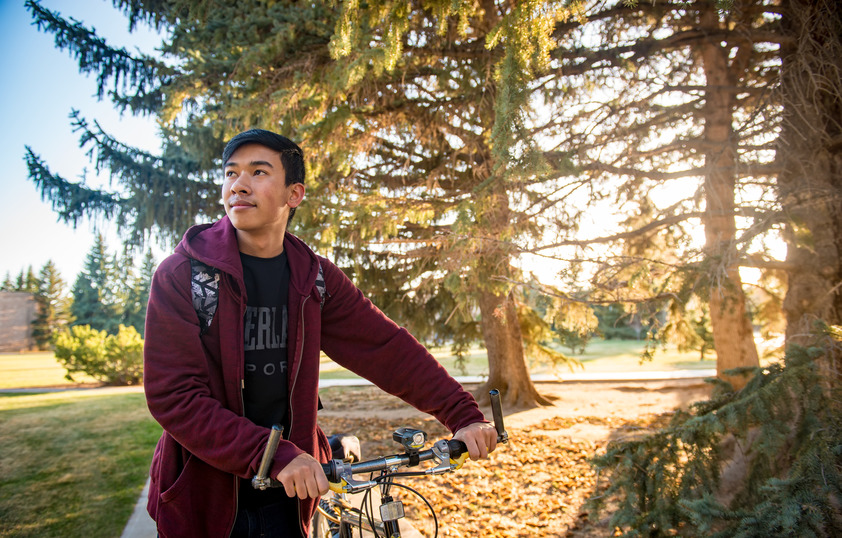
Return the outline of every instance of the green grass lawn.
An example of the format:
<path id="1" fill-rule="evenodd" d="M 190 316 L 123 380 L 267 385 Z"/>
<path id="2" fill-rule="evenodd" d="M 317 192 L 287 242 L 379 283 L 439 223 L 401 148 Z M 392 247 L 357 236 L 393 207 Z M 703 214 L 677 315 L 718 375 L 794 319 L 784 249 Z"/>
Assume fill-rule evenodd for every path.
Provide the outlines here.
<path id="1" fill-rule="evenodd" d="M 554 365 L 538 363 L 530 364 L 530 372 L 534 374 L 563 374 L 571 372 L 595 373 L 600 372 L 627 372 L 696 369 L 714 369 L 716 365 L 714 354 L 708 353 L 705 360 L 700 360 L 698 351 L 680 352 L 672 345 L 657 349 L 652 360 L 641 361 L 641 356 L 645 345 L 644 341 L 620 340 L 594 340 L 588 345 L 584 354 L 574 356 L 566 349 L 560 350 L 580 363 Z M 433 349 L 432 353 L 452 375 L 488 375 L 486 351 L 478 346 L 471 349 L 465 361 L 464 371 L 459 368 L 455 358 L 448 348 Z M 322 358 L 321 378 L 336 379 L 355 378 L 354 374 L 348 372 L 325 357 Z"/>
<path id="2" fill-rule="evenodd" d="M 534 374 L 563 374 L 571 372 L 595 373 L 604 372 L 623 372 L 675 370 L 710 369 L 716 368 L 715 357 L 709 353 L 704 360 L 700 360 L 698 352 L 680 352 L 672 345 L 657 348 L 651 361 L 640 361 L 645 342 L 626 340 L 594 340 L 588 345 L 584 355 L 570 355 L 568 350 L 561 350 L 580 364 L 569 364 L 552 365 L 537 363 L 530 364 L 530 371 Z M 0 389 L 36 387 L 70 387 L 78 384 L 64 378 L 65 371 L 50 352 L 20 354 L 0 354 Z M 465 361 L 464 370 L 460 369 L 448 347 L 433 349 L 432 353 L 452 375 L 487 375 L 488 370 L 486 354 L 483 348 L 477 346 L 471 349 Z M 352 379 L 358 377 L 323 356 L 320 376 L 325 379 Z M 94 383 L 95 379 L 79 376 L 79 383 Z"/>
<path id="3" fill-rule="evenodd" d="M 73 374 L 78 383 L 70 381 L 65 378 L 66 371 L 58 362 L 52 352 L 36 352 L 34 353 L 0 353 L 0 389 L 28 387 L 59 387 L 72 386 L 82 383 L 96 383 L 95 379 L 79 374 Z"/>
<path id="4" fill-rule="evenodd" d="M 0 395 L 0 536 L 33 537 L 119 537 L 129 517 L 145 482 L 154 446 L 161 430 L 148 413 L 142 392 L 110 391 L 75 391 L 41 394 Z"/>

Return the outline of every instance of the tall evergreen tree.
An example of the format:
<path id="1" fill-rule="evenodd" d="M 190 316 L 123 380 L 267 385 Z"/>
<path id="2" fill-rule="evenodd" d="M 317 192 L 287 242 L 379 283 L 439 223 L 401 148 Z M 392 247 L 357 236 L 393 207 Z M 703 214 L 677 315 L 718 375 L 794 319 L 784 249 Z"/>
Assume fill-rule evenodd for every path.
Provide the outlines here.
<path id="1" fill-rule="evenodd" d="M 134 288 L 138 279 L 133 253 L 131 248 L 124 248 L 121 256 L 114 254 L 114 269 L 117 280 L 117 287 L 115 290 L 115 296 L 121 307 L 121 324 L 128 326 L 133 326 L 136 320 L 135 315 L 138 310 L 135 297 L 132 297 Z M 132 321 L 128 320 L 132 317 Z"/>
<path id="2" fill-rule="evenodd" d="M 134 327 L 142 338 L 144 336 L 146 312 L 152 278 L 156 265 L 152 252 L 148 250 L 144 257 L 140 270 L 138 274 L 132 273 L 132 278 L 128 279 L 129 285 L 126 292 L 123 315 L 123 325 Z"/>
<path id="3" fill-rule="evenodd" d="M 72 298 L 68 295 L 65 282 L 61 276 L 56 265 L 51 259 L 39 271 L 39 289 L 35 297 L 38 305 L 38 313 L 32 324 L 32 335 L 39 347 L 43 349 L 49 348 L 54 333 L 68 326 L 73 319 L 71 312 Z"/>
<path id="4" fill-rule="evenodd" d="M 785 361 L 758 371 L 747 387 L 738 394 L 727 393 L 697 406 L 692 414 L 679 416 L 668 428 L 644 439 L 614 444 L 597 465 L 614 467 L 609 488 L 600 497 L 614 499 L 616 490 L 623 494 L 610 524 L 633 535 L 714 534 L 718 536 L 836 536 L 842 528 L 839 506 L 842 495 L 842 480 L 839 476 L 840 416 L 839 394 L 842 311 L 839 241 L 842 231 L 842 162 L 839 149 L 842 102 L 842 8 L 837 1 L 782 1 L 779 99 L 782 111 L 781 127 L 776 150 L 776 164 L 780 167 L 775 192 L 786 216 L 788 287 L 784 303 L 789 347 Z"/>
<path id="5" fill-rule="evenodd" d="M 636 303 L 647 297 L 668 304 L 672 317 L 680 316 L 693 295 L 708 301 L 719 377 L 732 368 L 757 366 L 758 358 L 739 270 L 740 266 L 776 266 L 761 241 L 780 232 L 779 209 L 768 185 L 774 185 L 773 146 L 780 109 L 774 96 L 779 64 L 780 27 L 776 0 L 695 1 L 691 2 L 581 2 L 582 16 L 556 25 L 553 36 L 559 41 L 553 56 L 558 60 L 541 84 L 548 98 L 564 103 L 563 122 L 549 116 L 559 130 L 547 143 L 546 159 L 570 159 L 581 172 L 558 187 L 564 192 L 588 189 L 577 209 L 587 212 L 622 211 L 617 220 L 624 231 L 590 239 L 562 234 L 536 250 L 573 246 L 585 249 L 592 244 L 613 246 L 592 281 L 596 299 L 621 299 Z M 692 234 L 701 225 L 706 237 L 701 251 L 693 247 Z M 746 380 L 736 376 L 728 380 L 740 387 Z"/>
<path id="6" fill-rule="evenodd" d="M 137 105 L 131 110 L 156 113 L 164 124 L 165 146 L 159 158 L 128 149 L 77 115 L 74 120 L 99 167 L 107 167 L 125 188 L 126 196 L 95 191 L 55 176 L 31 149 L 27 156 L 31 175 L 65 220 L 96 211 L 111 215 L 140 238 L 156 225 L 167 232 L 186 227 L 197 213 L 219 214 L 213 182 L 223 141 L 244 127 L 267 127 L 300 140 L 309 157 L 311 204 L 319 209 L 297 220 L 301 234 L 333 251 L 336 258 L 385 311 L 409 323 L 421 338 L 456 341 L 459 347 L 481 334 L 489 353 L 490 383 L 501 388 L 511 403 L 532 404 L 541 399 L 530 381 L 525 362 L 517 299 L 510 283 L 521 278 L 513 263 L 513 240 L 537 232 L 527 219 L 552 204 L 529 204 L 542 180 L 529 158 L 509 159 L 514 154 L 533 154 L 520 148 L 511 128 L 521 122 L 519 109 L 528 98 L 524 92 L 511 93 L 507 78 L 522 76 L 535 61 L 545 61 L 552 22 L 538 6 L 531 4 L 508 13 L 509 5 L 433 2 L 431 10 L 402 2 L 382 4 L 379 19 L 348 4 L 338 11 L 332 2 L 265 2 L 254 0 L 226 6 L 202 0 L 164 4 L 118 1 L 133 24 L 145 20 L 169 29 L 161 50 L 179 66 L 170 70 L 150 58 L 133 58 L 31 1 L 27 3 L 39 26 L 56 34 L 58 44 L 79 57 L 81 68 L 99 73 L 101 87 L 113 81 L 116 106 Z M 134 99 L 141 94 L 161 99 Z M 133 76 L 139 83 L 122 85 Z"/>
<path id="7" fill-rule="evenodd" d="M 788 288 L 784 302 L 788 341 L 807 343 L 812 327 L 818 320 L 836 326 L 842 325 L 842 213 L 842 64 L 842 6 L 832 0 L 802 1 L 783 1 L 784 44 L 781 89 L 783 112 L 783 126 L 776 156 L 781 172 L 776 190 L 787 218 L 786 238 L 787 243 Z M 840 382 L 838 363 L 828 378 Z"/>
<path id="8" fill-rule="evenodd" d="M 0 290 L 5 291 L 14 291 L 15 285 L 10 273 L 8 270 L 0 287 Z"/>
<path id="9" fill-rule="evenodd" d="M 88 325 L 97 330 L 115 333 L 122 319 L 122 304 L 117 294 L 121 284 L 116 274 L 114 258 L 108 254 L 103 234 L 98 234 L 94 243 L 86 258 L 83 269 L 77 277 L 72 290 L 74 300 L 71 312 L 75 318 L 74 325 Z"/>
<path id="10" fill-rule="evenodd" d="M 37 293 L 39 289 L 39 281 L 31 265 L 26 269 L 21 269 L 16 278 L 12 287 L 12 291 L 31 293 Z"/>
<path id="11" fill-rule="evenodd" d="M 24 271 L 25 270 L 21 269 L 16 278 L 13 287 L 14 291 L 20 291 L 24 289 L 26 280 Z"/>

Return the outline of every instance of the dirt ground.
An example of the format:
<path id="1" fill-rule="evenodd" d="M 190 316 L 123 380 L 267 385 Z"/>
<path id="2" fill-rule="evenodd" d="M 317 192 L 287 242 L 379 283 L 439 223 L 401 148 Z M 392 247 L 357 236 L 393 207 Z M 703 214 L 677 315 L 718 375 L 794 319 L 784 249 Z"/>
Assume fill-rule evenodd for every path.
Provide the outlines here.
<path id="1" fill-rule="evenodd" d="M 488 462 L 470 462 L 458 472 L 432 478 L 413 479 L 407 484 L 421 492 L 436 510 L 440 536 L 524 537 L 529 536 L 612 536 L 615 532 L 607 526 L 607 514 L 590 514 L 583 505 L 596 489 L 597 477 L 589 462 L 608 442 L 645 433 L 647 425 L 672 413 L 675 409 L 709 397 L 711 386 L 699 380 L 682 380 L 666 381 L 554 383 L 537 384 L 538 391 L 554 402 L 552 406 L 529 409 L 504 409 L 505 421 L 511 442 L 496 451 Z M 402 426 L 416 427 L 427 432 L 431 441 L 448 436 L 446 430 L 434 420 L 373 387 L 324 389 L 321 394 L 325 409 L 320 412 L 320 422 L 327 432 L 352 432 L 362 440 L 364 457 L 374 457 L 398 452 L 400 447 L 391 440 L 391 431 Z M 411 497 L 403 497 L 410 515 L 425 535 L 432 535 L 434 524 L 424 504 Z M 490 409 L 483 411 L 490 417 Z"/>

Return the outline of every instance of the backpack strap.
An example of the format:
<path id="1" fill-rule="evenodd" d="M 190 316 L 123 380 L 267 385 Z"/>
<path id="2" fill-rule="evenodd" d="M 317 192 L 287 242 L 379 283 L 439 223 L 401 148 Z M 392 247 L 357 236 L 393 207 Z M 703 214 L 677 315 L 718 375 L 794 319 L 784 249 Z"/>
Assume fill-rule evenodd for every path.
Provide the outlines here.
<path id="1" fill-rule="evenodd" d="M 191 258 L 191 285 L 192 303 L 199 319 L 200 335 L 204 335 L 209 329 L 218 306 L 219 298 L 219 290 L 220 270 L 195 259 Z M 320 296 L 320 310 L 323 309 L 326 299 L 329 295 L 327 292 L 323 268 L 319 262 L 318 274 L 315 284 Z"/>
<path id="2" fill-rule="evenodd" d="M 317 279 L 316 277 L 315 285 L 320 296 L 320 310 L 322 310 L 324 306 L 326 299 L 328 295 L 326 288 L 324 273 L 321 263 L 319 263 L 318 272 Z"/>
<path id="3" fill-rule="evenodd" d="M 191 258 L 191 289 L 193 305 L 199 319 L 200 335 L 204 335 L 209 329 L 218 306 L 219 298 L 219 290 L 220 270 Z"/>

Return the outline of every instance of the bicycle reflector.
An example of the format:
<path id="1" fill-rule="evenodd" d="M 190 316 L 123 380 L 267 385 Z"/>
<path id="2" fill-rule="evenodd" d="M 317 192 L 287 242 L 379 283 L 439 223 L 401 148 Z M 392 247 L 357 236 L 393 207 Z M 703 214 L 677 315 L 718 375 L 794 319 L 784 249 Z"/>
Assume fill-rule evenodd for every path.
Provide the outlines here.
<path id="1" fill-rule="evenodd" d="M 393 432 L 393 440 L 401 444 L 409 452 L 418 452 L 425 445 L 427 438 L 426 433 L 420 430 L 404 427 L 402 427 Z"/>

